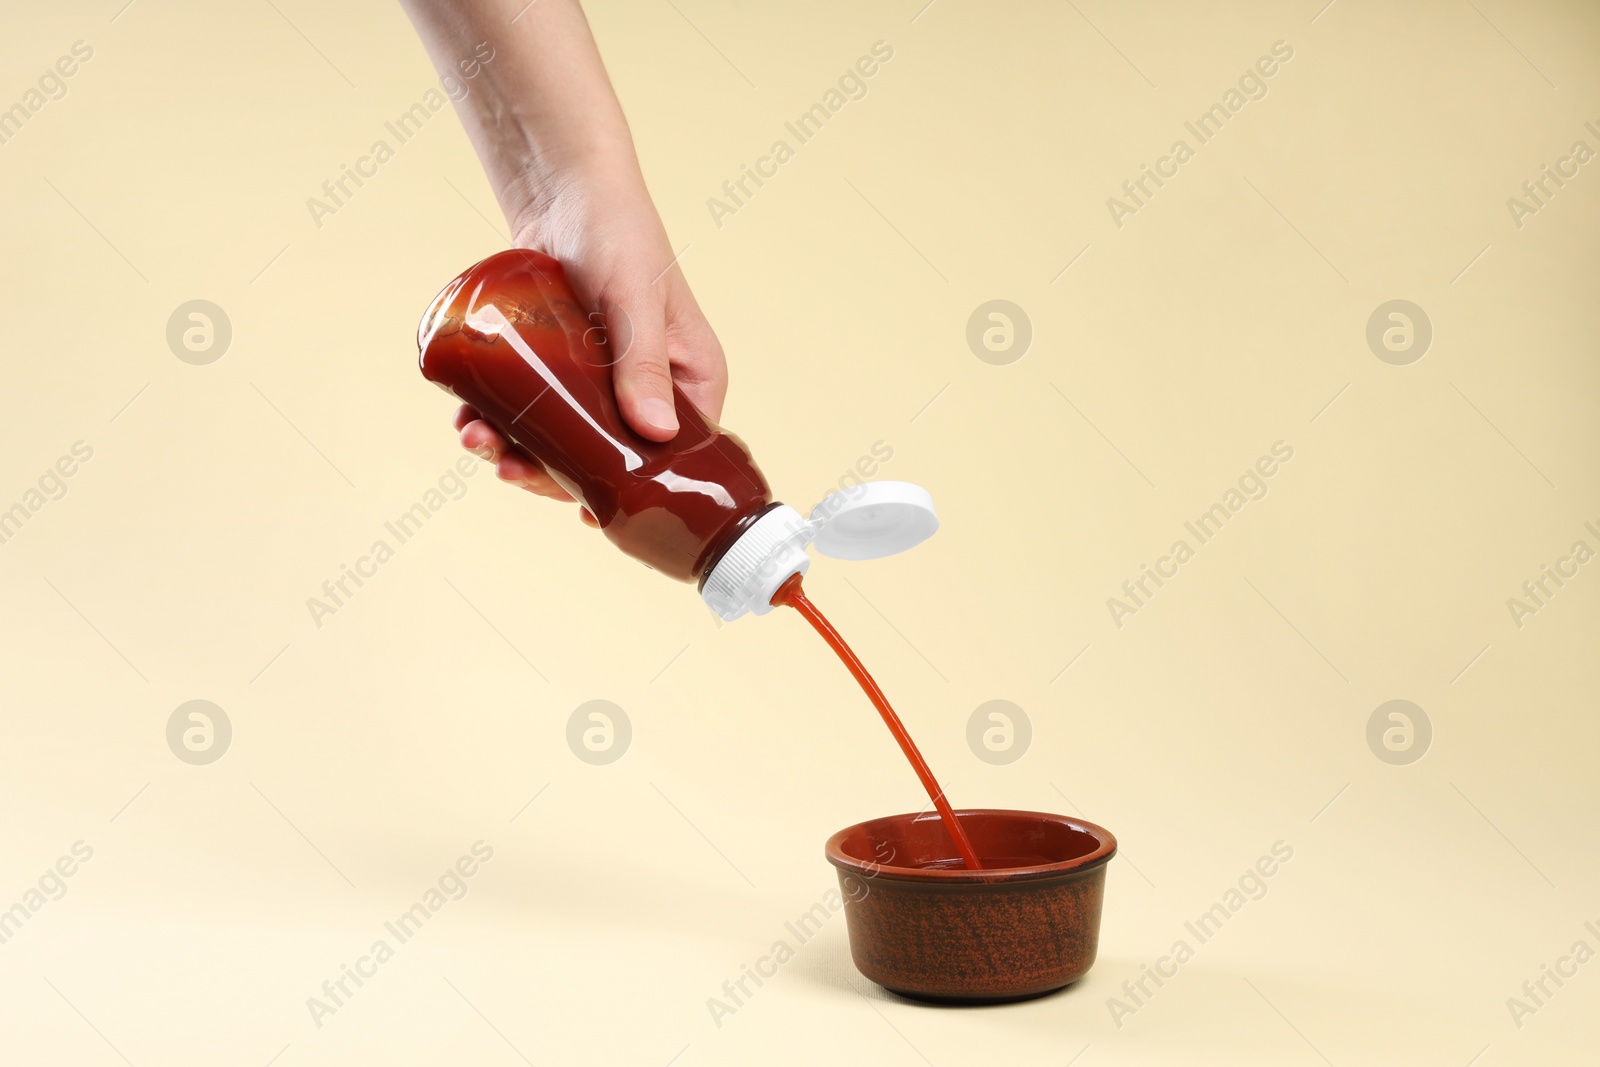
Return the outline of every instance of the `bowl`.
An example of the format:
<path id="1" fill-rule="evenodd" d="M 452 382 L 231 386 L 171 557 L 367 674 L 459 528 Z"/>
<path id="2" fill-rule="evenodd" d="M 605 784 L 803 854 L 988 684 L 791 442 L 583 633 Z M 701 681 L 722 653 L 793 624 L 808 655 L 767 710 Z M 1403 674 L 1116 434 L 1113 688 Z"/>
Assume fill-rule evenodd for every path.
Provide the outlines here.
<path id="1" fill-rule="evenodd" d="M 828 840 L 824 853 L 839 875 L 853 962 L 863 975 L 900 996 L 943 1002 L 980 1003 L 1026 999 L 1059 990 L 1086 974 L 1096 957 L 1106 869 L 1117 848 L 1114 836 L 1096 824 L 1056 814 L 1003 809 L 966 809 L 955 813 L 985 868 L 966 870 L 937 814 L 903 814 L 871 820 L 843 829 Z"/>

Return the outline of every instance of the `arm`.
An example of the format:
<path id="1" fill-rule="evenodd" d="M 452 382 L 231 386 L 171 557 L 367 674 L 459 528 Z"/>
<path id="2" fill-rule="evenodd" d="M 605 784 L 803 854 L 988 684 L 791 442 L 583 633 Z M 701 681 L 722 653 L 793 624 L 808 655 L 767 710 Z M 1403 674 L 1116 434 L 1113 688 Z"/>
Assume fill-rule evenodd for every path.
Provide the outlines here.
<path id="1" fill-rule="evenodd" d="M 615 351 L 623 353 L 612 372 L 623 418 L 641 435 L 657 442 L 671 439 L 678 429 L 672 401 L 673 381 L 711 419 L 719 417 L 727 381 L 721 346 L 689 289 L 646 188 L 625 120 L 578 0 L 477 0 L 402 0 L 437 69 L 452 73 L 485 42 L 494 50 L 455 105 L 513 233 L 513 245 L 541 250 L 560 259 L 579 298 L 601 313 Z M 570 499 L 542 470 L 464 406 L 456 420 L 463 446 L 496 463 L 500 477 L 546 496 Z"/>

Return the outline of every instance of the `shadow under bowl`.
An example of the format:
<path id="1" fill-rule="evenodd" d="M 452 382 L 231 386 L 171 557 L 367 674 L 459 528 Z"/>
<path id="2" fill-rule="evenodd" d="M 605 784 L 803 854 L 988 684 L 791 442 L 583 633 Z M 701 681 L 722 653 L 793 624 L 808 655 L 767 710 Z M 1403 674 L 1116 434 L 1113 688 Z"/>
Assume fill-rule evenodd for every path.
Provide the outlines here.
<path id="1" fill-rule="evenodd" d="M 898 995 L 949 1003 L 990 1003 L 1024 999 L 1058 990 L 1086 974 L 1096 957 L 1106 869 L 1117 848 L 1114 836 L 1094 823 L 1055 814 L 1001 809 L 966 809 L 955 813 L 985 868 L 976 871 L 965 869 L 938 815 L 894 815 L 857 824 L 832 835 L 824 850 L 839 876 L 853 961 L 863 975 Z"/>

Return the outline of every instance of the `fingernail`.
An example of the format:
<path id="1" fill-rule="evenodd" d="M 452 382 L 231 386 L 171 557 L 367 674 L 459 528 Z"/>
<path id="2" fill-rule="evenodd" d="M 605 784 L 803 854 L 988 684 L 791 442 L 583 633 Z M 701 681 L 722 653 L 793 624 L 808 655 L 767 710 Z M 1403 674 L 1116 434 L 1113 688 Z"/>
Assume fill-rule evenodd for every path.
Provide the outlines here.
<path id="1" fill-rule="evenodd" d="M 641 402 L 640 407 L 641 419 L 653 427 L 665 431 L 677 432 L 678 424 L 673 406 L 658 398 L 649 398 Z"/>
<path id="2" fill-rule="evenodd" d="M 486 445 L 482 445 L 470 450 L 483 460 L 493 462 L 495 458 L 495 454 L 493 449 Z"/>

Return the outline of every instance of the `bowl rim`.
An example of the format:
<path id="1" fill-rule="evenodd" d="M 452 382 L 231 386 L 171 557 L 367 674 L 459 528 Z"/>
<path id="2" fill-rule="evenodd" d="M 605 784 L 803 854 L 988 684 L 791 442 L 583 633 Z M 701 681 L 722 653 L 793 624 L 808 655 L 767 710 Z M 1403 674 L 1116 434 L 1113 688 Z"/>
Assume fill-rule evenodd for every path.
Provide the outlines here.
<path id="1" fill-rule="evenodd" d="M 929 884 L 986 884 L 1018 882 L 1083 872 L 1107 864 L 1117 851 L 1117 839 L 1105 828 L 1083 819 L 1052 813 L 1018 809 L 956 809 L 957 818 L 966 815 L 1022 816 L 1055 823 L 1089 835 L 1097 841 L 1096 848 L 1089 853 L 1058 862 L 1013 868 L 971 870 L 964 868 L 911 868 L 858 859 L 842 852 L 842 843 L 850 834 L 875 825 L 938 820 L 938 814 L 928 812 L 906 813 L 875 818 L 851 825 L 833 834 L 825 843 L 825 857 L 836 868 L 868 878 L 885 878 Z"/>

